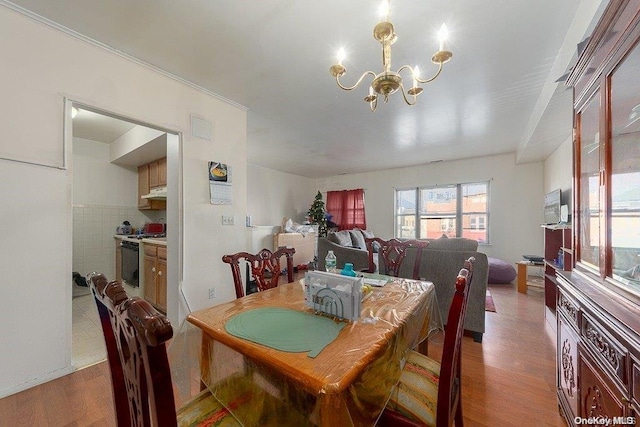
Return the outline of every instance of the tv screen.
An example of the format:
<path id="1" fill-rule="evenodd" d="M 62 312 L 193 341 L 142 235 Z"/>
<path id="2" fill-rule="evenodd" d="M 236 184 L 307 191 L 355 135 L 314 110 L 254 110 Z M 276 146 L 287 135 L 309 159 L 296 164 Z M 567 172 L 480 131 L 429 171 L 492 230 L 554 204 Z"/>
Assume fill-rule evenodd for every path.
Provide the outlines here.
<path id="1" fill-rule="evenodd" d="M 557 189 L 553 191 L 546 194 L 544 198 L 544 224 L 556 224 L 560 223 L 561 219 L 561 189 Z"/>

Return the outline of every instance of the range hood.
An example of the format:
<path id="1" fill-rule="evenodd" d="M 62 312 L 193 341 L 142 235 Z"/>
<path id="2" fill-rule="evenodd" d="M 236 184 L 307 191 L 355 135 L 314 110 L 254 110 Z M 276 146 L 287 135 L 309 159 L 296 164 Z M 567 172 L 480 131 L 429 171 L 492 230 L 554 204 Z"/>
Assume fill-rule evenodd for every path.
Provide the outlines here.
<path id="1" fill-rule="evenodd" d="M 167 187 L 165 186 L 163 187 L 159 187 L 151 189 L 149 194 L 145 195 L 142 195 L 141 198 L 146 199 L 162 200 L 166 200 L 167 196 Z"/>

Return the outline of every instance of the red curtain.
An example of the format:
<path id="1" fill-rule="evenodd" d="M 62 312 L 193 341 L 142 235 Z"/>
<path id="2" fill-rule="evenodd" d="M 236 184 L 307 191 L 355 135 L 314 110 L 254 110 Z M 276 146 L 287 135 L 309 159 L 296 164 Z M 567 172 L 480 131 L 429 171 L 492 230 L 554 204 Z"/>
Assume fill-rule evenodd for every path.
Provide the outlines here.
<path id="1" fill-rule="evenodd" d="M 356 228 L 366 229 L 366 223 L 364 197 L 364 189 L 357 189 L 353 190 L 333 191 L 327 191 L 326 211 L 333 216 L 332 221 L 338 225 L 340 230 L 346 230 Z"/>

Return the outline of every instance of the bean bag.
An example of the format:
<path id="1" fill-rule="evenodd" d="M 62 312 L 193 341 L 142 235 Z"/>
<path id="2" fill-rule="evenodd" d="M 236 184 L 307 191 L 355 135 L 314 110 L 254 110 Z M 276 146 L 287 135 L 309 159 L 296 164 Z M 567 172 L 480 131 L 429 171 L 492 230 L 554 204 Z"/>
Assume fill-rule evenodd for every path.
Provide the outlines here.
<path id="1" fill-rule="evenodd" d="M 488 272 L 488 283 L 493 284 L 509 284 L 516 278 L 517 274 L 514 266 L 507 262 L 503 260 L 495 258 L 488 257 L 488 263 L 489 267 Z"/>

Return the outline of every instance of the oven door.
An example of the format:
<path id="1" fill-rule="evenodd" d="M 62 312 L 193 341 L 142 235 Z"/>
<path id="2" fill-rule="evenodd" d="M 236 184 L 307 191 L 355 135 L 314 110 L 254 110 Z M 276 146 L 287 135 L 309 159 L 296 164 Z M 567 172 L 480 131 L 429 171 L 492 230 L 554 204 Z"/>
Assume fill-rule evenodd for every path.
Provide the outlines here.
<path id="1" fill-rule="evenodd" d="M 135 242 L 125 241 L 123 240 L 121 244 L 122 254 L 122 273 L 123 281 L 132 286 L 137 287 L 139 286 L 139 244 Z"/>

